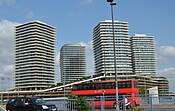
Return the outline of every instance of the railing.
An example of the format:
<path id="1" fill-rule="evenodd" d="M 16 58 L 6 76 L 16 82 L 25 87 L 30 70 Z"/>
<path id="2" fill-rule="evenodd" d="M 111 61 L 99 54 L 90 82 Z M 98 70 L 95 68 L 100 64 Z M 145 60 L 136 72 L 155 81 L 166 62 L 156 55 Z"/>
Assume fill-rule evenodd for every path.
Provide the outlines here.
<path id="1" fill-rule="evenodd" d="M 175 96 L 156 95 L 140 95 L 140 106 L 135 107 L 131 107 L 134 109 L 135 108 L 141 109 L 144 109 L 144 111 L 175 111 Z M 58 111 L 77 111 L 77 106 L 76 101 L 77 101 L 76 99 L 58 98 L 50 98 L 45 100 L 49 103 L 52 103 L 56 105 L 58 109 Z M 89 104 L 89 110 L 92 111 L 101 110 L 99 111 L 104 111 L 108 110 L 115 111 L 115 104 L 111 104 L 108 106 L 104 106 L 107 105 L 106 101 L 109 101 L 109 99 L 114 100 L 116 99 L 114 98 L 106 98 L 102 96 L 98 97 L 100 98 L 88 99 L 87 100 Z M 120 109 L 123 111 L 126 111 L 127 109 L 124 104 L 123 105 Z M 121 100 L 120 98 L 120 101 L 125 101 L 125 96 L 123 96 Z M 119 106 L 121 106 L 120 104 Z"/>

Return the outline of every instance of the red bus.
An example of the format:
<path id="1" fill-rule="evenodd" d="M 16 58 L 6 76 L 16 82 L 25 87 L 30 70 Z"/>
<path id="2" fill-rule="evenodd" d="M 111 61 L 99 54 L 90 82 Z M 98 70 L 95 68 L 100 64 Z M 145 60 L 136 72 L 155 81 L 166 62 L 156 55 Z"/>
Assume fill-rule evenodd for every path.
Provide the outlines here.
<path id="1" fill-rule="evenodd" d="M 106 107 L 114 107 L 115 105 L 116 100 L 115 99 L 116 92 L 115 81 L 97 81 L 93 82 L 90 82 L 84 83 L 73 85 L 73 87 L 71 93 L 71 94 L 75 95 L 84 96 L 90 98 L 96 98 L 96 99 L 100 97 L 100 96 L 104 96 L 105 97 L 105 101 L 103 103 L 105 108 Z M 125 95 L 126 99 L 127 97 L 128 102 L 130 102 L 132 106 L 138 106 L 140 105 L 139 90 L 138 85 L 138 81 L 136 80 L 122 80 L 118 81 L 118 89 L 119 101 L 123 99 L 122 97 L 124 97 L 121 95 Z M 99 99 L 93 102 L 95 107 L 100 107 L 100 103 Z"/>

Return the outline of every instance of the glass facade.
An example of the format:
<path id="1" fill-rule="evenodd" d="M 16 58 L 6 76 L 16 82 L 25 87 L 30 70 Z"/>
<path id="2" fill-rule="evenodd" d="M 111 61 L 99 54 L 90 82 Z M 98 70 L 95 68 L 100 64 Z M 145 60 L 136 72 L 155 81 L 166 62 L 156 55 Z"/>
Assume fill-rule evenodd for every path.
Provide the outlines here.
<path id="1" fill-rule="evenodd" d="M 155 50 L 154 37 L 152 36 L 148 36 L 144 34 L 136 34 L 132 37 L 131 38 L 131 42 L 132 56 L 133 60 L 132 58 L 134 72 L 135 74 L 139 74 L 147 76 L 152 76 L 156 75 L 156 65 L 155 54 Z"/>
<path id="2" fill-rule="evenodd" d="M 85 46 L 82 46 L 78 44 L 66 44 L 61 48 L 60 53 L 60 65 L 61 71 L 60 69 L 61 73 L 61 82 L 64 83 L 75 81 L 78 79 L 80 79 L 85 76 L 86 72 L 86 61 Z"/>

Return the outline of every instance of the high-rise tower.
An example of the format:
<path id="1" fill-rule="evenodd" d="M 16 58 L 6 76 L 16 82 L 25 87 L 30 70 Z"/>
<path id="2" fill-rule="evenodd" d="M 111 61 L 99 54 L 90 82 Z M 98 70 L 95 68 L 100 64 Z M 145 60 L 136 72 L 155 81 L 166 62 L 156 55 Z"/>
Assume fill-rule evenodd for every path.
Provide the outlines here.
<path id="1" fill-rule="evenodd" d="M 62 47 L 60 51 L 60 60 L 61 76 L 61 82 L 64 83 L 68 82 L 75 81 L 78 79 L 80 79 L 86 75 L 86 59 L 85 46 L 84 46 L 77 44 L 66 44 L 63 46 Z"/>
<path id="2" fill-rule="evenodd" d="M 93 30 L 93 46 L 95 62 L 95 73 L 98 74 L 113 74 L 115 73 L 114 62 L 114 56 L 113 37 L 113 32 L 112 21 L 110 20 L 107 20 L 103 21 L 99 21 L 101 22 L 97 25 L 95 27 Z M 116 58 L 116 71 L 119 75 L 119 73 L 132 74 L 133 70 L 132 71 L 131 52 L 130 39 L 128 35 L 128 22 L 125 22 L 114 20 L 114 34 L 115 40 Z"/>
<path id="3" fill-rule="evenodd" d="M 54 84 L 54 77 L 55 57 L 55 41 L 56 29 L 53 27 L 45 23 L 38 21 L 34 21 L 26 23 L 16 26 L 15 50 L 15 87 L 19 90 L 41 90 L 49 86 Z"/>
<path id="4" fill-rule="evenodd" d="M 154 37 L 152 36 L 148 36 L 145 34 L 135 34 L 135 35 L 131 37 L 131 43 L 132 55 L 132 59 L 134 72 L 135 74 L 139 74 L 147 76 L 155 76 L 156 74 L 156 65 L 155 54 L 155 50 Z"/>

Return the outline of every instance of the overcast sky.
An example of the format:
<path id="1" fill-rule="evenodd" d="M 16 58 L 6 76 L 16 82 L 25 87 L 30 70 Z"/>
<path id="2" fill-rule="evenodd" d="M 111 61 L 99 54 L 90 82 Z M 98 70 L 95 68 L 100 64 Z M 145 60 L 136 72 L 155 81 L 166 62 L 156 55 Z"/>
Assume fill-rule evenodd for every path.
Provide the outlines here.
<path id="1" fill-rule="evenodd" d="M 58 64 L 59 56 L 59 51 L 61 47 L 65 44 L 72 43 L 79 43 L 83 44 L 87 46 L 87 74 L 92 75 L 94 71 L 94 65 L 92 49 L 92 34 L 94 26 L 101 20 L 111 19 L 110 10 L 110 5 L 104 0 L 0 0 L 0 65 L 0 77 L 5 77 L 5 80 L 0 79 L 1 84 L 0 88 L 11 87 L 14 85 L 14 26 L 18 24 L 24 23 L 33 20 L 39 20 L 47 23 L 56 27 L 57 29 L 57 56 L 56 60 Z M 157 75 L 161 76 L 165 76 L 170 82 L 170 91 L 175 92 L 175 32 L 175 12 L 174 14 L 175 9 L 174 4 L 175 4 L 175 0 L 117 0 L 117 6 L 114 7 L 114 18 L 118 20 L 123 21 L 129 22 L 129 30 L 130 36 L 138 33 L 142 33 L 153 36 L 155 37 L 156 47 L 157 69 Z M 57 83 L 60 76 L 59 71 L 57 71 L 56 77 Z M 57 69 L 59 69 L 59 65 L 57 64 Z M 2 86 L 2 82 L 4 83 Z"/>

